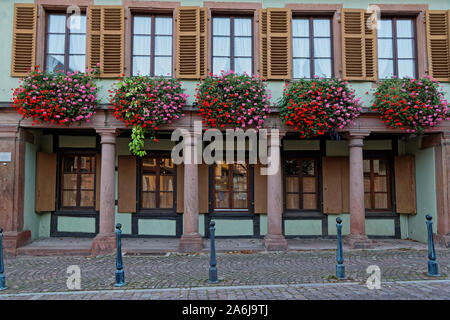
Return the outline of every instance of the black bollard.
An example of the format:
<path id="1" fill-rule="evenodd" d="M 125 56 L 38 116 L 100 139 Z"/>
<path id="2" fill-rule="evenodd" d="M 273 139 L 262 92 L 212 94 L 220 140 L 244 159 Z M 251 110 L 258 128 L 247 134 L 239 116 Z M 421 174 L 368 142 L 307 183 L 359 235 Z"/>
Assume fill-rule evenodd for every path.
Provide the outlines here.
<path id="1" fill-rule="evenodd" d="M 2 242 L 3 240 L 3 230 L 4 229 L 0 228 L 0 291 L 5 290 L 7 289 L 6 284 L 6 279 L 4 275 L 4 271 L 3 252 Z"/>
<path id="2" fill-rule="evenodd" d="M 428 276 L 437 277 L 441 276 L 440 275 L 438 271 L 438 264 L 436 260 L 436 255 L 435 251 L 433 235 L 432 226 L 432 216 L 430 215 L 426 215 L 426 221 L 428 233 L 428 259 L 429 257 L 428 264 Z"/>
<path id="3" fill-rule="evenodd" d="M 342 240 L 342 220 L 339 216 L 336 220 L 337 224 L 336 223 L 337 231 L 337 257 L 336 262 L 337 260 L 336 269 L 336 277 L 339 279 L 345 279 L 345 267 L 343 263 L 344 259 L 343 257 Z"/>
<path id="4" fill-rule="evenodd" d="M 211 240 L 210 249 L 210 258 L 209 279 L 208 283 L 217 283 L 219 282 L 218 277 L 216 264 L 216 260 L 215 239 L 215 222 L 211 220 L 210 225 L 210 242 Z"/>
<path id="5" fill-rule="evenodd" d="M 116 271 L 115 275 L 116 277 L 116 283 L 113 285 L 116 287 L 121 287 L 126 285 L 123 267 L 123 265 L 121 247 L 121 227 L 122 227 L 120 223 L 119 222 L 116 226 L 116 245 L 117 249 L 116 260 Z"/>

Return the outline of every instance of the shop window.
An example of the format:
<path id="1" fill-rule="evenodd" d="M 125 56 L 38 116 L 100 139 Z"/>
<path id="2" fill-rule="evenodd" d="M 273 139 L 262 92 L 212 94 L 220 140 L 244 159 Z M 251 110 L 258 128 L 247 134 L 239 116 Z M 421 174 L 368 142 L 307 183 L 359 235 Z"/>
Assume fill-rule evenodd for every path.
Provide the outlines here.
<path id="1" fill-rule="evenodd" d="M 285 204 L 286 210 L 318 210 L 319 194 L 318 182 L 317 161 L 313 159 L 289 159 L 285 161 Z"/>
<path id="2" fill-rule="evenodd" d="M 219 163 L 214 166 L 213 182 L 214 186 L 213 191 L 214 209 L 219 210 L 227 210 L 246 211 L 249 207 L 249 165 L 246 163 L 229 164 L 225 163 Z"/>
<path id="3" fill-rule="evenodd" d="M 391 209 L 390 179 L 390 172 L 389 161 L 386 159 L 365 159 L 363 163 L 364 175 L 364 189 L 365 207 L 366 209 L 385 210 Z"/>
<path id="4" fill-rule="evenodd" d="M 170 158 L 160 157 L 147 157 L 142 160 L 142 169 L 141 192 L 141 209 L 169 209 L 174 208 L 175 170 L 172 160 Z"/>

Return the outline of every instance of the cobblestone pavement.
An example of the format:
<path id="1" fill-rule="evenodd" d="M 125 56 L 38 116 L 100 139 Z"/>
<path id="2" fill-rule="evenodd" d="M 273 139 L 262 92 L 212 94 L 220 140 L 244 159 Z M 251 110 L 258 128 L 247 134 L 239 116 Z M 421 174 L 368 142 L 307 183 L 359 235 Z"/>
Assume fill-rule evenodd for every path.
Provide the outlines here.
<path id="1" fill-rule="evenodd" d="M 450 299 L 450 250 L 439 250 L 437 254 L 441 279 L 449 281 L 439 282 L 392 283 L 393 290 L 376 290 L 370 291 L 363 285 L 369 276 L 366 270 L 369 265 L 376 265 L 380 267 L 382 284 L 389 282 L 427 280 L 436 280 L 427 276 L 427 250 L 356 250 L 345 253 L 344 261 L 348 280 L 325 287 L 321 285 L 337 282 L 335 275 L 336 251 L 295 251 L 272 253 L 259 253 L 247 254 L 243 252 L 219 254 L 217 260 L 220 282 L 216 285 L 208 285 L 209 255 L 182 255 L 174 254 L 167 256 L 124 256 L 125 277 L 128 284 L 125 289 L 147 289 L 139 292 L 128 291 L 119 296 L 117 292 L 101 293 L 100 298 L 160 298 L 213 299 L 278 298 L 282 299 L 321 298 L 329 299 L 352 298 L 351 292 L 369 298 L 397 298 L 403 296 L 407 298 L 435 298 L 435 292 L 441 292 L 441 298 Z M 10 294 L 63 292 L 68 290 L 66 284 L 68 276 L 67 268 L 72 265 L 78 265 L 81 270 L 81 290 L 88 291 L 109 290 L 113 288 L 115 269 L 115 255 L 103 257 L 34 257 L 20 256 L 16 258 L 5 259 L 5 273 L 8 289 L 0 293 L 0 298 L 12 298 Z M 76 294 L 77 298 L 89 299 L 99 297 L 99 292 Z M 60 294 L 55 296 L 47 295 L 32 295 L 42 299 L 57 298 L 68 299 L 68 295 Z M 15 297 L 30 299 L 29 295 Z M 314 284 L 305 288 L 304 284 Z M 195 287 L 204 289 L 191 289 Z"/>

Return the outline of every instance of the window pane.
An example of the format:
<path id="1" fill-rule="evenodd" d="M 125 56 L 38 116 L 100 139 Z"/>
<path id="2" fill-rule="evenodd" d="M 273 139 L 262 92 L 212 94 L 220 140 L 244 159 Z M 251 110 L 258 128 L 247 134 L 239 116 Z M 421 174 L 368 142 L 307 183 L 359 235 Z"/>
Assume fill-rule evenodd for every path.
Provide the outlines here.
<path id="1" fill-rule="evenodd" d="M 292 29 L 293 35 L 294 37 L 299 36 L 309 36 L 309 20 L 307 19 L 293 19 L 292 22 Z"/>
<path id="2" fill-rule="evenodd" d="M 174 190 L 174 186 L 173 182 L 174 180 L 174 176 L 160 176 L 160 191 L 169 191 L 173 192 Z"/>
<path id="3" fill-rule="evenodd" d="M 369 192 L 371 191 L 370 187 L 371 183 L 370 175 L 368 173 L 368 175 L 364 177 L 364 190 L 365 192 Z"/>
<path id="4" fill-rule="evenodd" d="M 94 165 L 93 161 L 93 157 L 90 157 L 82 156 L 80 160 L 80 170 L 78 171 L 86 173 L 93 172 L 93 165 Z"/>
<path id="5" fill-rule="evenodd" d="M 298 161 L 296 160 L 286 160 L 285 163 L 285 171 L 286 175 L 298 175 L 299 173 Z"/>
<path id="6" fill-rule="evenodd" d="M 150 57 L 134 57 L 133 60 L 133 75 L 139 75 L 137 74 L 144 75 L 150 75 Z"/>
<path id="7" fill-rule="evenodd" d="M 156 194 L 153 192 L 145 192 L 147 193 L 142 193 L 142 207 L 151 209 L 152 208 L 156 208 Z"/>
<path id="8" fill-rule="evenodd" d="M 303 177 L 303 192 L 316 192 L 316 178 L 314 177 Z"/>
<path id="9" fill-rule="evenodd" d="M 314 40 L 314 56 L 317 57 L 331 57 L 331 40 L 328 38 L 317 38 L 315 39 Z"/>
<path id="10" fill-rule="evenodd" d="M 398 54 L 398 58 L 414 58 L 414 44 L 412 39 L 398 39 L 397 48 Z"/>
<path id="11" fill-rule="evenodd" d="M 169 76 L 171 75 L 172 67 L 172 57 L 155 57 L 155 69 L 154 71 L 155 75 Z"/>
<path id="12" fill-rule="evenodd" d="M 136 16 L 135 18 L 134 16 L 134 34 L 151 34 L 151 17 L 140 17 Z"/>
<path id="13" fill-rule="evenodd" d="M 294 78 L 310 78 L 310 60 L 308 59 L 294 59 L 293 62 L 293 68 Z"/>
<path id="14" fill-rule="evenodd" d="M 134 36 L 133 39 L 133 55 L 150 55 L 151 49 L 151 44 L 150 37 L 148 36 Z"/>
<path id="15" fill-rule="evenodd" d="M 215 208 L 223 209 L 224 208 L 229 208 L 231 207 L 229 203 L 229 196 L 228 192 L 219 191 L 215 193 Z"/>
<path id="16" fill-rule="evenodd" d="M 53 72 L 59 70 L 64 70 L 64 56 L 62 55 L 48 55 L 47 58 L 46 64 L 46 68 L 47 72 Z"/>
<path id="17" fill-rule="evenodd" d="M 142 178 L 142 190 L 145 191 L 155 191 L 156 189 L 156 176 L 154 175 L 145 174 Z"/>
<path id="18" fill-rule="evenodd" d="M 377 192 L 387 192 L 387 177 L 385 176 L 375 176 L 374 179 L 374 191 Z"/>
<path id="19" fill-rule="evenodd" d="M 86 33 L 86 15 L 76 16 L 73 15 L 68 18 L 69 33 Z"/>
<path id="20" fill-rule="evenodd" d="M 80 191 L 80 206 L 83 207 L 93 207 L 94 203 L 94 191 Z"/>
<path id="21" fill-rule="evenodd" d="M 364 195 L 364 199 L 365 207 L 366 209 L 370 209 L 372 208 L 371 205 L 371 197 L 370 193 L 365 193 Z"/>
<path id="22" fill-rule="evenodd" d="M 235 164 L 233 167 L 233 187 L 235 192 L 238 191 L 247 191 L 247 168 L 245 164 Z"/>
<path id="23" fill-rule="evenodd" d="M 64 191 L 63 194 L 63 201 L 62 203 L 63 207 L 75 207 L 76 205 L 76 198 L 77 192 L 75 191 Z"/>
<path id="24" fill-rule="evenodd" d="M 86 50 L 86 36 L 84 35 L 71 35 L 70 38 L 69 45 L 70 43 L 70 48 L 69 53 L 74 54 L 85 54 Z"/>
<path id="25" fill-rule="evenodd" d="M 305 210 L 312 209 L 317 209 L 317 198 L 316 194 L 303 194 L 303 209 L 307 209 Z"/>
<path id="26" fill-rule="evenodd" d="M 363 160 L 363 172 L 366 173 L 370 173 L 370 160 Z"/>
<path id="27" fill-rule="evenodd" d="M 399 78 L 408 77 L 415 77 L 415 71 L 414 60 L 399 60 L 398 63 L 398 76 Z"/>
<path id="28" fill-rule="evenodd" d="M 155 34 L 159 35 L 163 35 L 163 34 L 167 35 L 171 35 L 172 33 L 172 18 L 168 17 L 156 17 L 155 20 Z"/>
<path id="29" fill-rule="evenodd" d="M 305 58 L 310 57 L 309 38 L 294 38 L 293 41 L 293 57 L 301 57 Z"/>
<path id="30" fill-rule="evenodd" d="M 214 37 L 213 40 L 213 56 L 230 56 L 230 38 L 228 37 Z"/>
<path id="31" fill-rule="evenodd" d="M 160 208 L 173 208 L 173 192 L 161 192 L 160 195 Z"/>
<path id="32" fill-rule="evenodd" d="M 313 22 L 314 36 L 330 36 L 330 20 L 328 19 L 314 19 Z"/>
<path id="33" fill-rule="evenodd" d="M 397 19 L 396 24 L 397 37 L 401 38 L 402 37 L 407 37 L 411 38 L 414 37 L 413 28 L 413 21 L 411 20 L 398 20 Z"/>
<path id="34" fill-rule="evenodd" d="M 167 55 L 171 56 L 172 54 L 172 37 L 170 36 L 157 36 L 159 37 L 155 37 L 155 55 Z"/>
<path id="35" fill-rule="evenodd" d="M 213 58 L 213 74 L 215 75 L 219 75 L 223 69 L 223 71 L 228 71 L 230 68 L 230 59 L 228 58 Z"/>
<path id="36" fill-rule="evenodd" d="M 65 33 L 66 27 L 66 19 L 65 15 L 49 15 L 49 17 L 48 24 L 49 22 L 48 31 L 50 33 Z"/>
<path id="37" fill-rule="evenodd" d="M 305 176 L 315 176 L 315 161 L 313 160 L 303 160 L 302 163 L 302 175 Z"/>
<path id="38" fill-rule="evenodd" d="M 78 71 L 80 72 L 84 72 L 86 68 L 85 67 L 85 55 L 70 55 L 69 58 L 69 71 L 72 72 Z"/>
<path id="39" fill-rule="evenodd" d="M 327 78 L 331 78 L 332 72 L 331 63 L 331 59 L 315 59 L 314 64 L 315 72 L 315 76 L 317 76 Z"/>
<path id="40" fill-rule="evenodd" d="M 394 72 L 393 71 L 393 61 L 391 60 L 379 59 L 379 77 L 382 79 L 392 77 Z"/>
<path id="41" fill-rule="evenodd" d="M 300 209 L 299 204 L 299 195 L 297 194 L 286 194 L 286 209 Z"/>
<path id="42" fill-rule="evenodd" d="M 213 18 L 213 35 L 230 35 L 230 19 L 228 18 L 215 18 L 217 17 Z"/>
<path id="43" fill-rule="evenodd" d="M 381 58 L 392 58 L 393 56 L 393 44 L 391 39 L 378 39 L 378 57 Z"/>
<path id="44" fill-rule="evenodd" d="M 380 22 L 380 27 L 378 31 L 377 29 L 378 35 L 378 37 L 392 37 L 392 20 L 390 20 L 382 19 Z"/>
<path id="45" fill-rule="evenodd" d="M 244 73 L 251 74 L 252 72 L 252 58 L 236 58 L 235 61 L 235 73 Z"/>
<path id="46" fill-rule="evenodd" d="M 77 174 L 64 174 L 63 181 L 64 179 L 63 185 L 63 189 L 77 189 Z"/>
<path id="47" fill-rule="evenodd" d="M 48 35 L 48 40 L 47 47 L 48 45 L 47 51 L 48 53 L 59 54 L 64 54 L 65 50 L 65 35 L 61 35 L 52 34 Z"/>
<path id="48" fill-rule="evenodd" d="M 375 209 L 384 209 L 388 208 L 388 198 L 386 193 L 376 193 L 375 196 Z"/>
<path id="49" fill-rule="evenodd" d="M 293 192 L 298 193 L 299 191 L 299 184 L 298 182 L 299 178 L 297 177 L 286 177 L 286 192 Z"/>
<path id="50" fill-rule="evenodd" d="M 93 190 L 94 188 L 95 175 L 93 174 L 81 174 L 81 189 Z"/>
<path id="51" fill-rule="evenodd" d="M 252 38 L 235 38 L 235 52 L 235 56 L 242 56 L 251 57 L 252 55 Z"/>
<path id="52" fill-rule="evenodd" d="M 240 193 L 234 192 L 233 196 L 234 208 L 238 208 L 245 209 L 248 207 L 247 197 L 247 193 L 241 192 Z"/>
<path id="53" fill-rule="evenodd" d="M 68 157 L 64 157 L 64 162 L 63 167 L 64 173 L 68 173 L 75 172 L 77 167 L 77 157 L 71 156 L 66 156 Z"/>
<path id="54" fill-rule="evenodd" d="M 251 36 L 252 34 L 252 19 L 250 18 L 235 18 L 234 21 L 234 32 L 235 36 Z"/>

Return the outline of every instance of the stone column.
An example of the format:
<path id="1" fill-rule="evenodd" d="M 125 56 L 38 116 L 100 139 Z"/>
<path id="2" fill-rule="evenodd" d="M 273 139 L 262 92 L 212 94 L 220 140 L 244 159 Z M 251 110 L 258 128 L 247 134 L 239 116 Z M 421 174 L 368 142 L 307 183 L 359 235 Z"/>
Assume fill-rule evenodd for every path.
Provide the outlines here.
<path id="1" fill-rule="evenodd" d="M 349 201 L 350 205 L 350 234 L 345 239 L 351 248 L 369 248 L 373 247 L 373 242 L 365 235 L 365 214 L 364 191 L 363 155 L 363 139 L 370 134 L 359 132 L 357 133 L 350 133 L 348 137 L 349 145 L 349 167 L 350 165 L 349 171 L 350 175 L 349 179 L 350 191 L 350 197 Z"/>
<path id="2" fill-rule="evenodd" d="M 31 235 L 30 230 L 23 230 L 24 213 L 25 168 L 26 146 L 26 142 L 34 144 L 34 135 L 16 125 L 6 126 L 0 126 L 0 152 L 2 152 L 2 160 L 0 160 L 0 226 L 4 231 L 3 246 L 5 254 L 15 256 L 17 253 L 17 249 L 30 241 Z"/>
<path id="3" fill-rule="evenodd" d="M 267 234 L 264 239 L 266 250 L 271 251 L 287 250 L 287 242 L 282 232 L 283 195 L 282 178 L 282 166 L 280 154 L 280 145 L 283 134 L 273 135 L 268 135 L 268 147 L 269 165 L 267 175 Z"/>
<path id="4" fill-rule="evenodd" d="M 101 165 L 100 190 L 100 199 L 99 234 L 93 239 L 92 246 L 92 256 L 103 255 L 113 253 L 116 247 L 115 232 L 114 233 L 115 213 L 115 150 L 117 130 L 113 128 L 96 129 L 101 138 Z"/>
<path id="5" fill-rule="evenodd" d="M 450 247 L 450 133 L 444 133 L 440 135 L 440 140 L 435 148 L 436 186 L 437 222 L 436 220 L 437 226 L 436 243 L 448 248 Z"/>
<path id="6" fill-rule="evenodd" d="M 198 164 L 194 161 L 199 135 L 198 133 L 191 133 L 184 137 L 184 196 L 183 225 L 183 232 L 179 244 L 179 252 L 192 252 L 201 251 L 203 248 L 202 238 L 199 232 L 199 206 L 198 183 Z"/>

